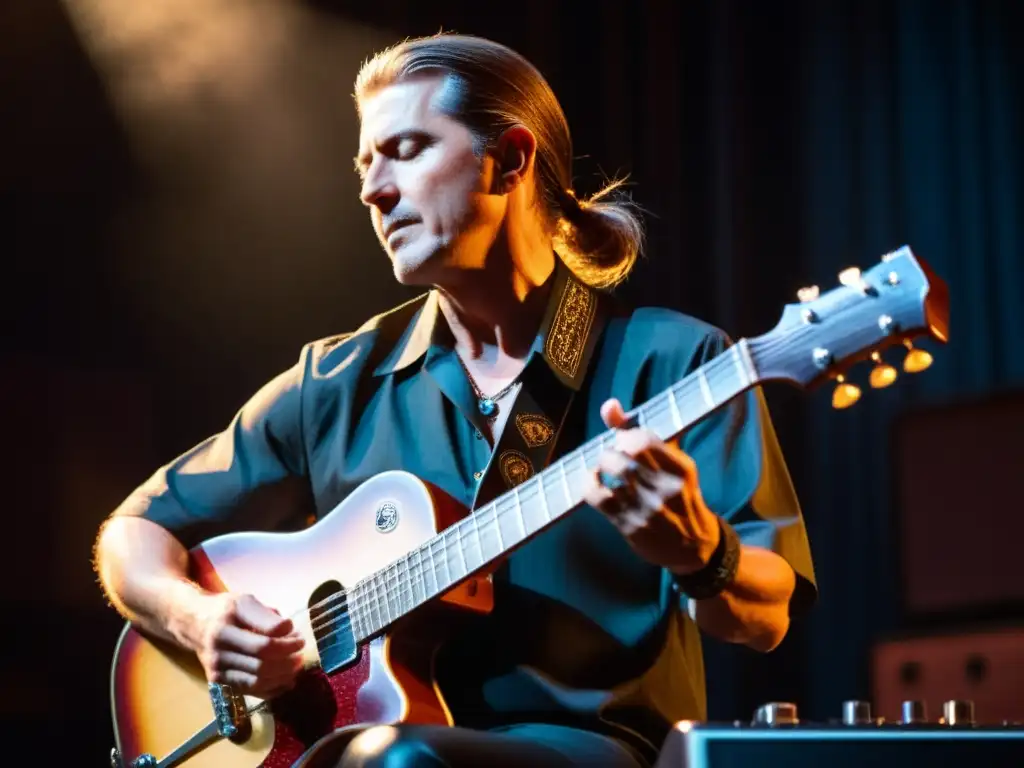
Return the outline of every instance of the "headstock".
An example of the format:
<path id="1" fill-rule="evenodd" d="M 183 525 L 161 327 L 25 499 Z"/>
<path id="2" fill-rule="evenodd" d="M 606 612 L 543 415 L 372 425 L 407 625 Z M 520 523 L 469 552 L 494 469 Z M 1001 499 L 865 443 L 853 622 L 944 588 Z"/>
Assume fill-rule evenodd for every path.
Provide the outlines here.
<path id="1" fill-rule="evenodd" d="M 798 291 L 799 303 L 787 305 L 777 326 L 772 331 L 749 341 L 751 357 L 761 379 L 784 379 L 809 389 L 828 379 L 837 381 L 832 404 L 838 408 L 848 407 L 859 399 L 860 389 L 845 380 L 851 366 L 866 359 L 875 363 L 868 380 L 875 389 L 888 386 L 898 378 L 897 369 L 883 360 L 882 354 L 888 347 L 903 346 L 907 351 L 902 364 L 904 372 L 915 373 L 926 369 L 932 362 L 929 352 L 913 347 L 913 338 L 926 336 L 943 343 L 948 339 L 948 293 L 946 285 L 907 245 L 884 256 L 880 262 L 865 272 L 853 267 L 839 273 L 839 285 L 822 294 L 816 285 Z"/>

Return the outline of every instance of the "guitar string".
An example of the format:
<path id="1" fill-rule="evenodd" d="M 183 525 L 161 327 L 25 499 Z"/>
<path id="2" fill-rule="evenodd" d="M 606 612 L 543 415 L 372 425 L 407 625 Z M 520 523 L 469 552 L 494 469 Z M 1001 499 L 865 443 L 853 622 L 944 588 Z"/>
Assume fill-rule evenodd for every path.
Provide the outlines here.
<path id="1" fill-rule="evenodd" d="M 412 592 L 413 588 L 426 582 L 426 576 L 422 576 L 418 573 L 411 579 L 405 579 L 400 572 L 404 564 L 406 573 L 410 571 L 411 562 L 407 557 L 421 549 L 418 548 L 396 562 L 381 569 L 377 573 L 384 576 L 371 577 L 358 582 L 345 595 L 357 598 L 352 601 L 358 606 L 349 611 L 349 615 L 357 620 L 368 618 L 371 624 L 377 624 L 372 615 L 374 608 L 383 621 L 383 614 L 378 606 L 382 603 L 388 603 L 394 598 L 399 599 Z M 534 481 L 518 486 L 520 499 L 513 505 L 502 510 L 495 501 L 476 511 L 455 526 L 448 528 L 449 532 L 458 526 L 462 529 L 449 537 L 457 540 L 457 544 L 464 544 L 463 538 L 465 534 L 479 534 L 479 524 L 485 512 L 491 512 L 486 525 L 500 524 L 500 518 L 515 511 L 521 518 L 522 501 L 530 501 L 543 494 L 547 497 L 547 491 L 541 489 L 543 485 L 538 475 Z M 673 407 L 670 402 L 662 403 L 669 400 L 668 389 L 648 401 L 645 420 L 649 424 L 658 420 Z M 592 469 L 587 460 L 587 448 L 599 453 L 606 443 L 614 442 L 614 433 L 604 433 L 580 448 L 585 450 L 578 451 L 583 461 L 583 468 L 586 472 Z M 444 562 L 446 571 L 450 574 L 452 570 L 448 563 L 450 551 L 445 543 Z M 674 385 L 682 390 L 700 386 L 698 382 L 686 382 L 686 386 Z M 477 568 L 482 567 L 485 562 L 475 568 L 471 567 L 458 579 L 464 579 Z M 567 479 L 570 472 L 573 476 L 582 469 L 575 465 L 567 471 Z M 391 608 L 385 604 L 384 609 L 390 618 L 384 623 L 390 623 Z M 376 601 L 359 600 L 360 597 L 377 597 Z M 572 463 L 566 461 L 571 454 L 559 459 L 561 464 Z M 429 551 L 424 556 L 433 562 L 433 552 Z M 431 567 L 436 572 L 440 563 L 431 562 Z M 426 564 L 421 560 L 418 565 L 417 572 Z M 325 625 L 319 624 L 314 626 L 314 630 L 320 629 Z M 582 499 L 574 500 L 573 506 L 578 505 Z M 730 367 L 735 365 L 735 361 L 728 360 Z M 360 591 L 371 593 L 357 595 Z M 466 570 L 459 566 L 457 570 Z M 463 554 L 459 559 L 465 559 Z M 328 617 L 328 623 L 333 620 Z M 471 524 L 473 529 L 469 530 Z"/>
<path id="2" fill-rule="evenodd" d="M 414 565 L 408 557 L 423 550 L 422 545 L 394 563 L 376 571 L 376 575 L 360 580 L 342 595 L 336 594 L 311 607 L 310 611 L 338 602 L 350 603 L 348 612 L 337 618 L 318 616 L 319 623 L 311 625 L 315 633 L 326 628 L 333 630 L 346 621 L 360 623 L 376 631 L 392 622 L 390 604 L 393 599 L 400 601 L 411 594 L 414 606 L 449 589 L 452 585 L 428 591 L 424 586 L 424 600 L 418 600 L 414 588 L 427 583 L 427 574 L 421 574 L 427 564 L 422 559 Z M 446 530 L 460 529 L 452 537 L 460 545 L 464 544 L 464 534 L 476 533 L 478 537 L 478 549 L 482 550 L 479 537 L 479 523 L 483 513 L 491 510 L 493 517 L 487 521 L 488 526 L 499 522 L 502 516 L 515 511 L 521 519 L 522 500 L 530 501 L 547 492 L 543 490 L 543 482 L 530 482 L 517 487 L 523 491 L 517 504 L 503 509 L 494 501 L 452 526 Z M 671 402 L 671 394 L 689 396 L 691 390 L 700 388 L 700 380 L 687 377 L 657 395 L 641 407 L 646 413 L 645 421 L 648 425 L 661 419 L 666 412 L 679 407 Z M 730 377 L 735 376 L 733 369 L 737 362 L 723 353 L 704 369 L 707 384 L 720 383 L 722 373 L 728 373 Z M 614 440 L 614 433 L 603 433 L 559 460 L 563 464 L 574 453 L 579 453 L 586 470 L 592 469 L 587 464 L 586 454 L 588 449 L 600 451 L 604 443 Z M 426 551 L 426 556 L 436 584 L 439 563 L 434 561 L 433 551 Z M 446 541 L 443 561 L 450 582 L 449 549 Z M 412 570 L 418 571 L 411 579 L 403 576 L 400 569 L 404 563 L 406 575 Z M 475 570 L 483 566 L 486 562 L 469 569 L 458 580 L 466 578 Z M 768 351 L 774 344 L 770 341 L 763 344 L 761 352 Z M 744 371 L 749 379 L 749 368 L 744 364 Z M 735 396 L 723 400 L 719 406 L 735 398 Z M 735 354 L 740 355 L 738 345 L 734 345 Z M 330 613 L 339 606 L 332 606 L 326 612 Z M 572 468 L 571 473 L 579 472 L 579 468 Z M 409 609 L 397 611 L 399 616 Z M 581 500 L 577 500 L 570 509 L 579 504 Z M 468 530 L 471 523 L 474 530 Z M 464 554 L 459 559 L 464 561 Z"/>
<path id="3" fill-rule="evenodd" d="M 362 623 L 368 627 L 380 624 L 385 625 L 391 621 L 391 611 L 387 603 L 405 595 L 427 582 L 427 575 L 419 573 L 428 564 L 421 559 L 415 576 L 411 579 L 402 578 L 400 560 L 377 571 L 378 576 L 372 576 L 355 584 L 343 594 L 335 594 L 310 607 L 309 612 L 325 607 L 328 615 L 343 607 L 350 607 L 346 613 L 338 617 L 319 615 L 311 626 L 315 633 L 327 628 L 333 629 L 347 620 Z M 495 500 L 460 521 L 439 535 L 445 539 L 455 539 L 458 545 L 463 545 L 466 533 L 479 533 L 479 522 L 485 513 L 490 513 L 487 525 L 500 524 L 502 518 L 513 512 L 519 513 L 524 500 L 528 502 L 547 492 L 540 489 L 537 482 L 529 482 L 529 487 L 519 486 L 519 503 L 503 508 Z M 569 463 L 574 453 L 579 453 L 583 461 L 583 469 L 588 470 L 587 451 L 599 451 L 605 444 L 614 440 L 614 432 L 601 435 L 560 459 L 559 463 Z M 434 573 L 434 584 L 438 583 L 439 566 L 443 562 L 450 582 L 453 568 L 449 561 L 452 549 L 445 540 L 442 560 L 435 562 L 433 550 L 428 550 L 420 557 L 430 561 L 430 568 Z M 668 400 L 666 391 L 646 403 L 646 424 L 657 421 L 672 405 L 660 406 L 660 399 Z M 566 483 L 581 470 L 579 466 L 566 470 Z M 447 590 L 434 588 L 429 592 L 440 594 Z M 576 499 L 569 509 L 579 504 L 582 499 Z M 475 569 L 471 568 L 460 579 L 467 577 Z M 678 386 L 678 390 L 685 391 L 690 387 Z M 388 620 L 384 621 L 384 612 L 388 613 Z M 469 531 L 469 524 L 473 524 L 473 532 Z M 410 570 L 406 562 L 406 574 Z M 379 620 L 374 618 L 375 611 Z"/>
<path id="4" fill-rule="evenodd" d="M 416 597 L 414 589 L 427 582 L 427 576 L 420 573 L 427 564 L 422 559 L 414 565 L 407 555 L 405 559 L 405 576 L 401 572 L 402 559 L 380 570 L 374 575 L 357 583 L 343 595 L 334 595 L 321 602 L 325 605 L 335 602 L 347 603 L 352 597 L 352 608 L 344 615 L 338 618 L 320 616 L 316 618 L 326 620 L 313 626 L 314 631 L 336 627 L 347 620 L 361 622 L 374 632 L 394 621 L 390 604 L 391 598 L 400 599 L 412 594 L 414 606 L 451 588 L 451 583 L 440 589 L 435 587 L 421 600 Z M 502 510 L 494 501 L 448 529 L 449 533 L 456 527 L 460 528 L 453 537 L 457 545 L 465 545 L 464 534 L 479 533 L 479 522 L 483 513 L 490 510 L 494 516 L 487 524 L 500 522 L 500 517 L 514 511 L 521 517 L 522 498 L 530 501 L 546 491 L 542 490 L 543 484 L 533 482 L 518 503 Z M 661 419 L 667 409 L 671 410 L 674 406 L 666 395 L 672 390 L 677 397 L 700 382 L 684 379 L 653 398 L 644 406 L 647 413 L 646 423 L 650 424 Z M 602 443 L 613 438 L 613 434 L 606 433 L 580 447 L 585 469 L 591 469 L 586 463 L 586 453 L 588 449 L 599 450 Z M 427 554 L 436 585 L 439 562 L 434 561 L 432 551 Z M 449 559 L 451 551 L 446 542 L 444 565 L 451 581 Z M 484 564 L 468 567 L 455 581 L 465 578 Z M 710 366 L 704 373 L 717 374 L 713 377 L 718 384 L 720 371 Z M 413 578 L 407 578 L 412 569 L 418 571 Z M 734 399 L 734 395 L 722 401 L 719 405 Z M 726 360 L 724 364 L 737 364 L 734 360 Z M 768 344 L 764 344 L 762 352 L 768 350 Z M 411 608 L 396 612 L 401 615 Z M 337 605 L 326 611 L 331 613 Z M 570 471 L 574 473 L 579 469 L 574 468 Z M 561 463 L 570 456 L 560 459 Z M 580 504 L 578 499 L 573 506 Z M 468 529 L 471 523 L 474 530 Z M 413 550 L 410 555 L 420 550 Z M 378 618 L 373 617 L 375 611 Z M 525 484 L 518 489 L 524 489 Z M 709 383 L 712 377 L 708 376 Z"/>

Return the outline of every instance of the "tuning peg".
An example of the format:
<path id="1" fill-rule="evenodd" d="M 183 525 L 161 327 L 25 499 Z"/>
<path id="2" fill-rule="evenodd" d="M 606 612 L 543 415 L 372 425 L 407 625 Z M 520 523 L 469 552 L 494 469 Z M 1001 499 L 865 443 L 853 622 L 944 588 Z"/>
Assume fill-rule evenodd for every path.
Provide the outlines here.
<path id="1" fill-rule="evenodd" d="M 904 359 L 903 368 L 907 373 L 917 373 L 926 370 L 933 363 L 933 358 L 931 354 L 922 349 L 914 348 L 909 339 L 907 339 L 903 342 L 908 351 Z"/>
<path id="2" fill-rule="evenodd" d="M 876 351 L 871 354 L 871 358 L 876 364 L 869 376 L 869 382 L 872 387 L 878 389 L 888 387 L 897 379 L 898 375 L 896 369 L 882 360 L 879 353 Z"/>
<path id="3" fill-rule="evenodd" d="M 841 271 L 838 276 L 838 279 L 841 284 L 850 287 L 859 288 L 862 282 L 861 271 L 858 267 L 850 267 Z"/>
<path id="4" fill-rule="evenodd" d="M 875 295 L 875 290 L 868 281 L 864 279 L 860 269 L 856 267 L 850 267 L 840 272 L 838 276 L 838 280 L 842 285 L 853 288 L 860 291 L 866 295 Z"/>
<path id="5" fill-rule="evenodd" d="M 858 401 L 861 395 L 861 389 L 853 384 L 846 382 L 844 376 L 840 374 L 836 377 L 837 385 L 833 393 L 832 402 L 833 407 L 837 409 L 844 409 L 849 407 Z"/>
<path id="6" fill-rule="evenodd" d="M 818 285 L 813 285 L 801 288 L 797 292 L 798 299 L 802 303 L 806 303 L 814 300 L 818 298 L 820 292 Z"/>

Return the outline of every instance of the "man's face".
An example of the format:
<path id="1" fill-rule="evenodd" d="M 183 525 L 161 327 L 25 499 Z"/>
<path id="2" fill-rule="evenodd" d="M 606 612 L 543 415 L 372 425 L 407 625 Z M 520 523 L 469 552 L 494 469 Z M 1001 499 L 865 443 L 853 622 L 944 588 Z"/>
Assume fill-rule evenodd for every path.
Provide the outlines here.
<path id="1" fill-rule="evenodd" d="M 473 137 L 469 129 L 437 108 L 445 85 L 442 77 L 418 79 L 388 86 L 370 94 L 360 102 L 361 128 L 357 167 L 362 178 L 361 200 L 370 208 L 374 229 L 393 265 L 395 276 L 401 283 L 426 285 L 443 281 L 452 269 L 480 266 L 500 226 L 505 204 L 501 196 L 489 194 L 492 169 L 490 160 L 482 160 L 473 152 Z"/>

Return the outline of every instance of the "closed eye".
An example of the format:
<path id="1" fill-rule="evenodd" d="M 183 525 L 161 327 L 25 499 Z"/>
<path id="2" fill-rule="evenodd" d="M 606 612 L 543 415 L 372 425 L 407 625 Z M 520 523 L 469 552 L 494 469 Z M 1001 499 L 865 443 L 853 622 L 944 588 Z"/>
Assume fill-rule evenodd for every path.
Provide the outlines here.
<path id="1" fill-rule="evenodd" d="M 403 161 L 413 160 L 435 142 L 435 138 L 427 133 L 416 131 L 405 131 L 392 135 L 377 146 L 376 151 L 385 158 Z M 372 161 L 372 155 L 367 152 L 354 158 L 354 167 L 357 174 L 364 180 Z"/>

